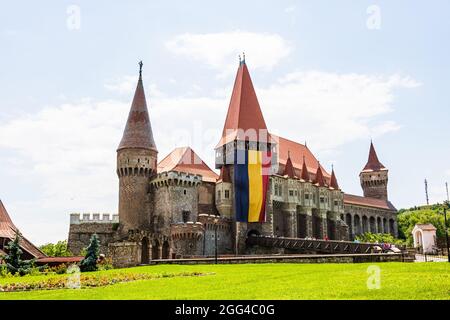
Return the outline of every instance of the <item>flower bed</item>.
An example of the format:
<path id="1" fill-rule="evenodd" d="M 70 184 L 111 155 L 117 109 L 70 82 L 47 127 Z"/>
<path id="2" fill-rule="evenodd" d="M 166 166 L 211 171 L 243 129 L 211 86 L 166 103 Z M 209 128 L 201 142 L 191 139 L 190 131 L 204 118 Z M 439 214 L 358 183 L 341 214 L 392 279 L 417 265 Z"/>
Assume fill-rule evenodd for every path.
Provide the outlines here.
<path id="1" fill-rule="evenodd" d="M 118 273 L 105 275 L 97 274 L 80 274 L 78 288 L 86 288 L 99 287 L 121 283 L 140 280 L 146 280 L 164 278 L 180 277 L 199 276 L 206 275 L 212 273 L 188 272 L 181 273 L 165 273 L 157 274 L 135 273 Z M 21 282 L 14 283 L 0 284 L 0 292 L 32 291 L 33 290 L 51 290 L 68 288 L 72 288 L 70 282 L 73 286 L 73 275 L 68 275 L 68 277 L 49 278 L 39 282 L 31 282 L 27 283 Z"/>

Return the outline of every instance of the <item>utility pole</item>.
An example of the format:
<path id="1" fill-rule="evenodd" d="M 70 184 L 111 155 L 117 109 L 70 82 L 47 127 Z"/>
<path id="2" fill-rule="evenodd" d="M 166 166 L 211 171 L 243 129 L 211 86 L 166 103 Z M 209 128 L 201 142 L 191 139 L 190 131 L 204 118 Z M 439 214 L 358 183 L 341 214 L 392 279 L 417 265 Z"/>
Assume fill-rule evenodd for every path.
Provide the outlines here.
<path id="1" fill-rule="evenodd" d="M 428 188 L 428 186 L 427 179 L 424 180 L 425 185 L 425 189 L 426 201 L 427 205 L 429 205 Z"/>
<path id="2" fill-rule="evenodd" d="M 450 208 L 450 202 L 448 201 L 447 200 L 444 204 L 444 223 L 446 239 L 447 251 L 448 262 L 450 263 L 450 250 L 449 239 L 447 223 L 447 217 L 446 212 L 447 214 L 447 208 Z"/>
<path id="3" fill-rule="evenodd" d="M 447 182 L 445 183 L 446 187 L 446 192 L 447 198 L 447 202 L 450 202 L 449 198 L 448 183 Z"/>

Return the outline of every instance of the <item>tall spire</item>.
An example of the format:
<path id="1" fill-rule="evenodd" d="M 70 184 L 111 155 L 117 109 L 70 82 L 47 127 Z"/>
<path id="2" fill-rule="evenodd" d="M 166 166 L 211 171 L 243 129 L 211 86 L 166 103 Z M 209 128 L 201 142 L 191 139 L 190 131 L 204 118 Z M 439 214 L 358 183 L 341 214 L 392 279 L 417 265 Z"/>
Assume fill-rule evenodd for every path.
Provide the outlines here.
<path id="1" fill-rule="evenodd" d="M 284 170 L 283 175 L 283 176 L 287 176 L 290 178 L 295 178 L 295 173 L 294 168 L 290 157 L 290 153 L 288 150 L 288 156 Z"/>
<path id="2" fill-rule="evenodd" d="M 266 125 L 251 79 L 245 60 L 245 55 L 243 55 L 242 60 L 240 56 L 240 61 L 233 89 L 227 114 L 223 130 L 222 137 L 218 145 L 218 147 L 229 142 L 239 139 L 238 134 L 241 130 L 246 134 L 250 132 L 254 133 L 255 137 L 245 137 L 249 140 L 267 142 L 269 138 Z"/>
<path id="3" fill-rule="evenodd" d="M 325 186 L 325 181 L 322 170 L 321 169 L 320 163 L 318 161 L 318 166 L 314 183 L 317 184 L 319 185 L 317 186 Z"/>
<path id="4" fill-rule="evenodd" d="M 386 169 L 384 166 L 379 160 L 372 141 L 371 142 L 370 147 L 368 160 L 363 170 L 364 171 L 377 171 L 381 170 Z"/>
<path id="5" fill-rule="evenodd" d="M 310 177 L 306 164 L 305 156 L 303 156 L 303 162 L 301 174 L 301 179 L 308 182 L 309 180 L 310 182 Z"/>
<path id="6" fill-rule="evenodd" d="M 147 106 L 143 84 L 142 77 L 142 68 L 143 64 L 141 60 L 139 63 L 139 78 L 133 100 L 122 139 L 119 145 L 118 150 L 129 148 L 137 148 L 157 150 L 154 140 L 150 121 Z"/>
<path id="7" fill-rule="evenodd" d="M 330 182 L 330 187 L 337 190 L 339 189 L 339 187 L 335 174 L 334 170 L 334 166 L 332 166 L 332 170 Z"/>

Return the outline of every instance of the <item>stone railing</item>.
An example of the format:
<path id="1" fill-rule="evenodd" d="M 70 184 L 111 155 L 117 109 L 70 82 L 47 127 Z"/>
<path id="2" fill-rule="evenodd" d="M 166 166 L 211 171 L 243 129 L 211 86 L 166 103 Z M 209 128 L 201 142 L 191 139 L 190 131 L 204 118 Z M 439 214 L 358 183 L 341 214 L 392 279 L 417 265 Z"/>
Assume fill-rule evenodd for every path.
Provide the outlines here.
<path id="1" fill-rule="evenodd" d="M 119 223 L 119 216 L 120 215 L 116 214 L 111 215 L 106 213 L 101 214 L 99 213 L 74 213 L 70 214 L 70 224 L 74 224 L 95 223 Z"/>

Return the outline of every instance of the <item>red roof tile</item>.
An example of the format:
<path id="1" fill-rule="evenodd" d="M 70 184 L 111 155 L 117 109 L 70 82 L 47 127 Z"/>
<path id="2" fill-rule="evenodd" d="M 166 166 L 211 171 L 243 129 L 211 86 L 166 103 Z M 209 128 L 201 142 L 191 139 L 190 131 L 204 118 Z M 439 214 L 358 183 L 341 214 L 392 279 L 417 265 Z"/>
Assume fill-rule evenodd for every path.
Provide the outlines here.
<path id="1" fill-rule="evenodd" d="M 323 175 L 322 170 L 319 163 L 317 170 L 316 175 L 314 182 L 316 184 L 323 187 L 324 186 L 326 186 L 325 180 Z"/>
<path id="2" fill-rule="evenodd" d="M 330 174 L 319 164 L 317 159 L 309 149 L 309 148 L 304 145 L 282 137 L 277 136 L 271 132 L 271 136 L 275 142 L 277 140 L 277 146 L 278 162 L 280 166 L 280 170 L 277 174 L 283 174 L 281 168 L 285 166 L 287 162 L 288 156 L 290 156 L 292 163 L 294 167 L 296 176 L 303 176 L 300 173 L 303 166 L 303 161 L 305 161 L 305 166 L 307 167 L 309 176 L 310 176 L 311 180 L 315 180 L 315 176 L 317 171 L 318 165 L 320 165 L 326 183 L 331 178 Z M 305 179 L 302 177 L 303 180 L 307 180 Z"/>
<path id="3" fill-rule="evenodd" d="M 339 189 L 339 187 L 335 174 L 334 169 L 333 167 L 330 181 L 330 187 L 334 189 Z"/>
<path id="4" fill-rule="evenodd" d="M 218 144 L 217 147 L 221 146 L 236 139 L 240 140 L 259 141 L 266 142 L 270 139 L 265 122 L 252 82 L 246 63 L 242 61 L 239 66 L 236 77 L 225 122 L 221 139 Z M 248 139 L 238 138 L 238 130 L 242 130 L 244 133 L 248 130 L 252 130 L 255 134 L 255 138 L 245 137 Z M 263 129 L 263 133 L 259 131 Z"/>
<path id="5" fill-rule="evenodd" d="M 305 156 L 303 156 L 303 161 L 301 173 L 301 179 L 308 182 L 311 181 L 310 177 L 309 172 L 306 165 Z"/>
<path id="6" fill-rule="evenodd" d="M 142 79 L 140 75 L 137 85 L 132 104 L 122 139 L 119 145 L 118 150 L 129 148 L 139 148 L 157 150 L 152 131 L 143 85 Z"/>
<path id="7" fill-rule="evenodd" d="M 396 209 L 392 204 L 390 201 L 385 200 L 366 197 L 349 194 L 344 194 L 344 204 L 360 205 L 361 206 L 371 207 L 388 210 L 396 211 Z"/>
<path id="8" fill-rule="evenodd" d="M 16 226 L 13 223 L 8 213 L 1 200 L 0 201 L 0 237 L 5 238 L 12 240 L 14 239 L 18 230 Z M 22 240 L 21 238 L 20 244 L 21 248 L 27 252 L 34 257 L 38 258 L 47 256 L 35 246 L 22 235 Z"/>
<path id="9" fill-rule="evenodd" d="M 201 175 L 203 181 L 210 182 L 216 182 L 219 176 L 215 172 L 209 168 L 203 160 L 189 147 L 183 147 L 175 149 L 162 160 L 160 162 L 158 165 L 158 173 L 163 172 L 175 171 Z"/>
<path id="10" fill-rule="evenodd" d="M 384 170 L 386 169 L 383 164 L 379 161 L 377 154 L 374 147 L 373 143 L 371 141 L 368 160 L 363 170 L 364 171 L 375 171 Z"/>
<path id="11" fill-rule="evenodd" d="M 286 164 L 284 168 L 283 176 L 288 176 L 290 178 L 296 178 L 293 165 L 288 151 L 288 158 Z"/>
<path id="12" fill-rule="evenodd" d="M 69 257 L 46 257 L 37 259 L 36 261 L 41 264 L 52 263 L 77 263 L 83 260 L 85 258 L 82 256 L 73 256 Z"/>

